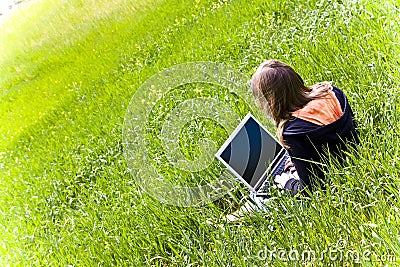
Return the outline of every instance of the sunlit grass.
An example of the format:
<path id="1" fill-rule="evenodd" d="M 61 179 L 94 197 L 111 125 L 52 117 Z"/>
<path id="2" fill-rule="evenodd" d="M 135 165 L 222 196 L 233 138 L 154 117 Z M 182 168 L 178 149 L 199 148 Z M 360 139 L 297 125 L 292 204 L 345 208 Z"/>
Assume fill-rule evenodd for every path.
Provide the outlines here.
<path id="1" fill-rule="evenodd" d="M 277 249 L 315 250 L 319 253 L 336 245 L 340 239 L 347 241 L 345 250 L 372 251 L 379 255 L 394 255 L 400 260 L 399 217 L 399 123 L 400 118 L 399 69 L 399 7 L 396 1 L 373 3 L 365 1 L 254 1 L 193 1 L 54 1 L 40 0 L 14 17 L 0 28 L 0 117 L 0 242 L 1 264 L 19 265 L 104 266 L 114 265 L 197 266 L 261 266 L 268 262 L 257 253 Z M 246 191 L 242 190 L 203 208 L 181 208 L 162 204 L 139 189 L 126 167 L 122 149 L 122 125 L 126 110 L 134 92 L 145 80 L 162 69 L 178 63 L 202 60 L 220 62 L 240 70 L 250 78 L 258 64 L 269 58 L 277 58 L 294 66 L 310 84 L 327 79 L 346 92 L 358 120 L 362 146 L 348 156 L 344 167 L 331 162 L 330 183 L 327 192 L 319 192 L 301 205 L 292 197 L 275 192 L 269 212 L 249 217 L 240 225 L 224 223 L 218 219 L 233 210 Z M 200 120 L 192 122 L 181 134 L 180 148 L 189 160 L 200 148 L 192 143 L 205 136 L 218 139 L 227 134 L 212 121 Z M 158 121 L 168 110 L 157 109 L 156 115 L 149 125 L 156 134 L 162 122 Z M 163 172 L 173 174 L 176 170 L 163 159 L 153 165 Z M 158 158 L 159 139 L 149 137 L 149 150 Z M 300 262 L 283 262 L 275 259 L 274 266 L 305 266 Z M 326 266 L 330 261 L 328 256 L 314 265 Z M 171 108 L 177 103 L 171 100 L 161 104 Z M 207 224 L 207 218 L 215 218 L 217 226 Z M 343 266 L 345 262 L 335 261 L 334 265 Z M 380 264 L 364 262 L 364 266 Z M 203 94 L 211 93 L 204 88 Z M 349 267 L 354 261 L 347 260 Z"/>

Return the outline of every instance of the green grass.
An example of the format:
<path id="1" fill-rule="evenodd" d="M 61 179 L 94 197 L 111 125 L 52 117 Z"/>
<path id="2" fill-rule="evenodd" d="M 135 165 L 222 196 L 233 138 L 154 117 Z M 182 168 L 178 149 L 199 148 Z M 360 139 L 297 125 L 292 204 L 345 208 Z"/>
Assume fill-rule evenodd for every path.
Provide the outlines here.
<path id="1" fill-rule="evenodd" d="M 331 248 L 340 240 L 346 240 L 345 250 L 370 251 L 382 256 L 394 255 L 400 261 L 399 203 L 400 145 L 399 131 L 400 111 L 400 72 L 399 2 L 394 0 L 376 4 L 370 1 L 212 1 L 77 1 L 60 1 L 38 0 L 35 4 L 18 12 L 0 26 L 0 261 L 0 265 L 21 266 L 96 266 L 124 265 L 137 266 L 264 266 L 269 260 L 263 260 L 259 253 L 275 249 L 314 250 L 318 253 Z M 330 184 L 326 192 L 317 192 L 303 205 L 297 205 L 292 197 L 275 192 L 270 211 L 246 218 L 241 225 L 222 223 L 215 227 L 206 223 L 208 218 L 220 218 L 234 209 L 246 191 L 239 189 L 228 196 L 202 208 L 183 208 L 160 203 L 141 190 L 128 172 L 123 154 L 122 131 L 125 112 L 136 89 L 156 72 L 175 64 L 193 61 L 211 61 L 223 63 L 242 72 L 250 78 L 256 67 L 267 58 L 276 58 L 291 64 L 310 84 L 325 80 L 331 81 L 346 92 L 358 120 L 362 145 L 357 152 L 350 153 L 345 165 L 330 164 Z M 181 135 L 180 147 L 189 159 L 198 151 L 197 141 L 204 136 L 215 138 L 218 143 L 226 137 L 223 129 L 210 120 L 194 121 Z M 157 159 L 158 138 L 151 142 L 151 134 L 159 132 L 160 120 L 168 110 L 158 109 L 150 128 L 148 146 Z M 311 266 L 353 266 L 353 260 L 331 262 L 328 256 Z M 176 170 L 164 160 L 153 165 L 173 179 Z M 273 266 L 305 266 L 302 262 L 274 259 Z M 384 265 L 395 266 L 394 262 L 361 262 L 364 266 Z M 166 107 L 172 108 L 177 102 L 165 100 Z M 182 94 L 182 99 L 194 96 Z"/>

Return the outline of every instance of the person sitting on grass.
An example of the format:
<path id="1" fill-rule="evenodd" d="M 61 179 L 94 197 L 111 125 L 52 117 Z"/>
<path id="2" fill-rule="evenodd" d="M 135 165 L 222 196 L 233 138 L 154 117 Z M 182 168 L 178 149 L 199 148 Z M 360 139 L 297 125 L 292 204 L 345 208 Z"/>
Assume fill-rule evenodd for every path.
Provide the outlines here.
<path id="1" fill-rule="evenodd" d="M 324 189 L 326 185 L 325 177 L 321 162 L 328 154 L 336 157 L 340 162 L 344 159 L 348 144 L 357 144 L 358 140 L 356 125 L 350 105 L 343 91 L 327 82 L 318 83 L 310 87 L 305 86 L 302 78 L 293 68 L 282 62 L 275 60 L 268 60 L 259 66 L 252 78 L 251 85 L 254 96 L 266 115 L 271 116 L 276 124 L 278 138 L 288 151 L 290 158 L 286 164 L 284 173 L 275 177 L 276 186 L 292 191 L 295 195 L 300 192 L 312 191 L 318 185 Z M 290 175 L 296 171 L 298 175 Z"/>
<path id="2" fill-rule="evenodd" d="M 278 138 L 288 151 L 290 157 L 285 166 L 285 172 L 273 178 L 278 188 L 286 189 L 293 194 L 301 193 L 306 195 L 319 186 L 324 189 L 326 185 L 324 170 L 322 162 L 324 157 L 331 155 L 335 157 L 340 161 L 344 159 L 349 142 L 353 145 L 358 143 L 356 124 L 353 118 L 353 113 L 349 103 L 343 91 L 327 82 L 322 82 L 309 87 L 305 86 L 302 78 L 293 68 L 282 62 L 275 60 L 268 60 L 260 65 L 253 76 L 251 82 L 252 90 L 256 101 L 266 115 L 272 118 L 276 124 Z M 252 212 L 254 206 L 248 202 L 236 212 L 227 216 L 228 221 L 235 220 L 244 213 Z M 260 203 L 259 198 L 252 196 L 256 203 Z"/>
<path id="3" fill-rule="evenodd" d="M 285 169 L 291 169 L 275 177 L 275 183 L 280 187 L 291 191 L 295 194 L 307 188 L 311 193 L 317 184 L 324 189 L 326 185 L 324 172 L 321 163 L 322 159 L 329 154 L 335 156 L 340 162 L 344 158 L 348 143 L 354 144 L 358 142 L 357 132 L 352 110 L 348 101 L 343 91 L 327 82 L 318 83 L 310 87 L 305 86 L 302 78 L 293 68 L 282 62 L 275 60 L 268 60 L 260 65 L 251 80 L 252 91 L 257 101 L 266 115 L 271 116 L 276 124 L 278 137 L 287 150 L 291 158 L 287 163 Z M 294 171 L 298 173 L 298 178 L 290 175 Z"/>
<path id="4" fill-rule="evenodd" d="M 326 189 L 326 181 L 322 162 L 324 157 L 333 156 L 340 162 L 344 159 L 348 144 L 354 145 L 358 143 L 356 125 L 350 105 L 343 91 L 327 82 L 322 82 L 309 87 L 305 86 L 302 78 L 293 68 L 286 64 L 277 60 L 268 60 L 260 65 L 251 80 L 251 86 L 256 101 L 266 115 L 272 118 L 276 122 L 278 138 L 288 151 L 290 157 L 286 163 L 283 173 L 273 178 L 277 187 L 285 189 L 294 194 L 300 193 L 308 196 L 316 188 Z M 246 202 L 241 208 L 232 214 L 227 215 L 226 219 L 230 222 L 239 220 L 242 215 L 253 212 L 255 205 L 251 202 Z M 262 207 L 265 200 L 252 195 L 253 201 Z"/>

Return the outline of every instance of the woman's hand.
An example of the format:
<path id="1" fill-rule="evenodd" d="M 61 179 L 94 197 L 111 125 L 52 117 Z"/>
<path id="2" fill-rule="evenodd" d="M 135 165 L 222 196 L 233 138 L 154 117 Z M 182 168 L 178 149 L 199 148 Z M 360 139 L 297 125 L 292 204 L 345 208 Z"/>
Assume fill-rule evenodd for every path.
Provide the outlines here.
<path id="1" fill-rule="evenodd" d="M 296 171 L 296 169 L 293 162 L 292 163 L 290 156 L 286 161 L 285 163 L 284 172 L 286 172 L 290 171 L 292 173 Z"/>

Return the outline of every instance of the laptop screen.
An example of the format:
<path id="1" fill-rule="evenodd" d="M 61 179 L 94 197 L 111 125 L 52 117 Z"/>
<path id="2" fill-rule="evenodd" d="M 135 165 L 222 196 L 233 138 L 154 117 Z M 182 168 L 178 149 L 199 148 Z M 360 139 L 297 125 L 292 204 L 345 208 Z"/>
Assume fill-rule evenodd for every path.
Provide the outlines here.
<path id="1" fill-rule="evenodd" d="M 262 126 L 249 114 L 248 114 L 242 122 L 232 134 L 221 148 L 216 155 L 218 157 L 229 167 L 234 171 L 236 176 L 240 176 L 250 187 L 254 189 L 267 172 L 267 170 L 272 168 L 272 164 L 283 149 L 282 145 Z"/>

